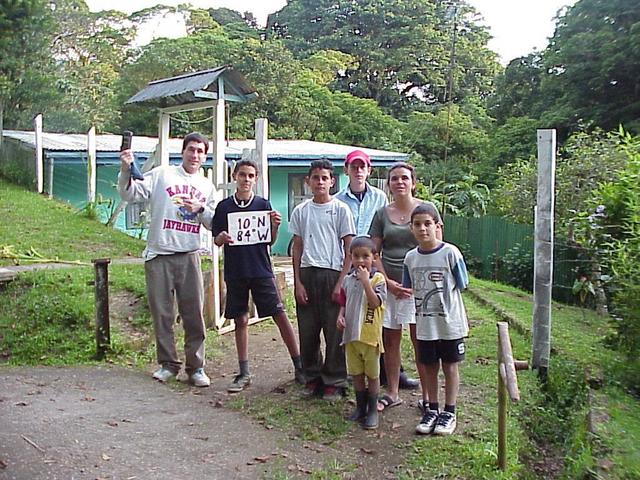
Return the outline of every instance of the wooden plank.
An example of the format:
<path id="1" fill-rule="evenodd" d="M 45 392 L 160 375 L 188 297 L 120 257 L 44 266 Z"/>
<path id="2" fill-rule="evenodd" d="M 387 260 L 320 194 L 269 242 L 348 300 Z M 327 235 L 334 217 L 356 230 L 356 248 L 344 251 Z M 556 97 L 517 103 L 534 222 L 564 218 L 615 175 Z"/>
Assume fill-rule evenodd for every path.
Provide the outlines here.
<path id="1" fill-rule="evenodd" d="M 218 330 L 218 333 L 222 335 L 225 334 L 235 331 L 235 323 L 233 320 L 229 320 L 229 325 L 223 327 Z M 272 317 L 265 317 L 261 318 L 257 317 L 249 318 L 248 325 L 252 325 L 271 318 Z"/>
<path id="2" fill-rule="evenodd" d="M 17 273 L 11 270 L 4 268 L 0 268 L 0 283 L 4 283 L 12 281 L 17 277 Z"/>

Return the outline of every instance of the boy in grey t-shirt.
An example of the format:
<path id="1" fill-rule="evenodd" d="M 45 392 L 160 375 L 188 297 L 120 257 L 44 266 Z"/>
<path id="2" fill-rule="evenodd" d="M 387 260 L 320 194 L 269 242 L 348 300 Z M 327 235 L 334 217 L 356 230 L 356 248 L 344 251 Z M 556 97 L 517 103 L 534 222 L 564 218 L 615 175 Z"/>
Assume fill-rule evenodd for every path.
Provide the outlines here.
<path id="1" fill-rule="evenodd" d="M 312 192 L 313 198 L 297 206 L 292 213 L 289 229 L 293 236 L 293 262 L 295 295 L 303 373 L 307 379 L 303 396 L 321 394 L 325 400 L 335 400 L 344 395 L 347 383 L 344 351 L 340 345 L 341 337 L 336 325 L 339 308 L 338 302 L 342 281 L 351 265 L 344 253 L 348 248 L 356 230 L 347 205 L 332 198 L 329 192 L 335 181 L 332 164 L 327 160 L 317 160 L 311 163 L 308 175 L 305 180 Z M 320 332 L 324 334 L 326 346 L 324 361 L 320 349 Z"/>

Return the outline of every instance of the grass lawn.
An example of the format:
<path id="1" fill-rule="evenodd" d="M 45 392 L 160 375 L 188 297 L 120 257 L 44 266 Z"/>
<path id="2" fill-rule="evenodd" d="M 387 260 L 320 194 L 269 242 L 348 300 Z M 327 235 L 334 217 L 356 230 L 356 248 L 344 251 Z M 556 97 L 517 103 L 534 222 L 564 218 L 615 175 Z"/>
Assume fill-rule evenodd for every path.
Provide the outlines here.
<path id="1" fill-rule="evenodd" d="M 19 262 L 25 264 L 30 260 L 37 263 L 43 259 L 88 262 L 96 258 L 138 257 L 144 247 L 144 242 L 105 226 L 78 213 L 71 206 L 25 190 L 0 178 L 0 219 L 0 254 L 0 266 L 15 264 L 14 254 L 20 257 Z"/>
<path id="2" fill-rule="evenodd" d="M 499 319 L 491 305 L 505 312 L 526 329 L 531 327 L 531 295 L 500 284 L 472 279 L 473 294 L 464 294 L 472 332 L 467 343 L 467 357 L 461 368 L 462 385 L 457 434 L 446 438 L 408 436 L 393 447 L 406 454 L 396 476 L 403 479 L 443 478 L 460 479 L 540 478 L 533 465 L 554 462 L 559 464 L 553 478 L 640 478 L 640 407 L 637 399 L 626 393 L 618 376 L 624 369 L 625 359 L 602 342 L 611 330 L 608 321 L 589 311 L 554 303 L 552 317 L 553 351 L 548 389 L 543 392 L 533 371 L 518 372 L 522 401 L 511 406 L 508 422 L 509 446 L 508 469 L 504 472 L 496 471 L 496 432 L 497 334 L 496 323 Z M 74 267 L 59 270 L 24 273 L 0 291 L 0 362 L 27 365 L 45 364 L 49 365 L 89 363 L 94 361 L 95 344 L 92 324 L 94 315 L 93 268 Z M 0 180 L 1 212 L 0 247 L 10 247 L 13 252 L 37 252 L 44 258 L 89 262 L 92 258 L 138 256 L 144 243 L 76 214 L 68 207 Z M 298 439 L 333 444 L 348 440 L 353 426 L 342 419 L 344 401 L 331 406 L 325 402 L 265 397 L 247 404 L 240 397 L 228 405 L 259 419 L 263 424 L 295 434 Z M 110 265 L 110 296 L 123 298 L 126 322 L 112 326 L 112 350 L 107 360 L 141 368 L 153 362 L 153 341 L 134 342 L 132 330 L 151 336 L 151 324 L 145 300 L 143 265 Z M 530 338 L 510 329 L 515 359 L 530 359 Z M 354 469 L 353 465 L 335 465 L 313 474 L 311 478 L 342 478 Z M 412 350 L 406 341 L 403 364 L 412 369 Z M 217 335 L 209 335 L 207 350 L 215 358 Z M 587 412 L 591 412 L 595 433 L 586 433 Z M 0 266 L 13 263 L 13 258 L 0 258 Z M 294 313 L 292 298 L 287 298 L 287 311 Z M 487 306 L 475 299 L 477 295 L 491 303 Z M 586 377 L 595 389 L 588 391 Z M 288 478 L 285 472 L 276 478 Z"/>

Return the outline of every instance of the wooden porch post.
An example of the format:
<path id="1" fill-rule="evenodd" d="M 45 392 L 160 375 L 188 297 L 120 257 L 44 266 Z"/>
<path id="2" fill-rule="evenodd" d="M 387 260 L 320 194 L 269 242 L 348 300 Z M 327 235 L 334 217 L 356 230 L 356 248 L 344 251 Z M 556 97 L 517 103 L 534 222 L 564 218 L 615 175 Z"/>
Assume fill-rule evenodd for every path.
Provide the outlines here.
<path id="1" fill-rule="evenodd" d="M 257 194 L 265 198 L 269 198 L 269 187 L 267 153 L 266 145 L 268 137 L 268 120 L 263 118 L 255 119 L 255 131 L 256 153 L 256 160 L 258 164 L 259 172 L 259 176 L 257 186 Z"/>
<path id="2" fill-rule="evenodd" d="M 160 162 L 159 164 L 164 166 L 169 164 L 169 146 L 170 124 L 170 115 L 164 111 L 160 111 L 159 118 L 159 152 Z"/>
<path id="3" fill-rule="evenodd" d="M 218 98 L 214 105 L 213 125 L 212 154 L 214 163 L 213 174 L 213 182 L 219 196 L 218 201 L 222 200 L 223 196 L 223 186 L 227 184 L 227 169 L 225 155 L 225 113 L 224 80 L 220 77 L 218 80 Z M 212 244 L 212 265 L 213 287 L 213 310 L 215 327 L 220 328 L 223 324 L 221 299 L 219 294 L 221 287 L 221 282 L 219 265 L 220 261 L 220 254 L 219 249 Z"/>

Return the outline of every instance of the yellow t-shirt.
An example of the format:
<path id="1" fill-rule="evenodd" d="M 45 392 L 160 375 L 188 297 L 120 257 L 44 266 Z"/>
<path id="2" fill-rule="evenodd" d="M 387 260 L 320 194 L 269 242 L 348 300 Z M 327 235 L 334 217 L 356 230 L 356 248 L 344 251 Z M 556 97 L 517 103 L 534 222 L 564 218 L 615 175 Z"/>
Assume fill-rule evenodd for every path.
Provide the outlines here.
<path id="1" fill-rule="evenodd" d="M 342 287 L 345 300 L 344 304 L 345 329 L 343 333 L 342 345 L 354 341 L 359 341 L 369 345 L 379 347 L 381 352 L 383 352 L 382 330 L 384 306 L 386 302 L 387 290 L 385 277 L 379 272 L 374 271 L 370 276 L 370 284 L 382 303 L 376 308 L 369 307 L 363 287 L 358 280 L 354 272 L 347 275 L 343 281 Z"/>

